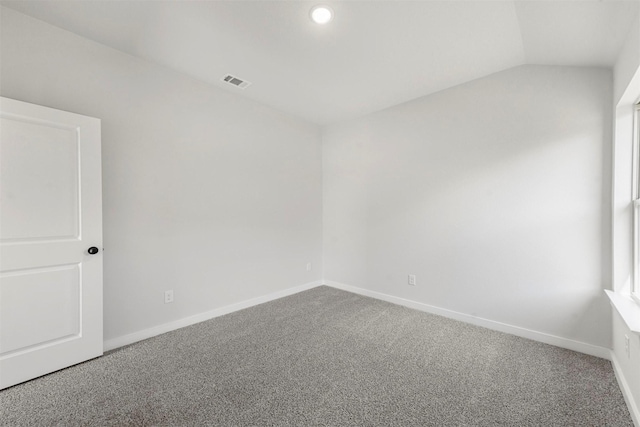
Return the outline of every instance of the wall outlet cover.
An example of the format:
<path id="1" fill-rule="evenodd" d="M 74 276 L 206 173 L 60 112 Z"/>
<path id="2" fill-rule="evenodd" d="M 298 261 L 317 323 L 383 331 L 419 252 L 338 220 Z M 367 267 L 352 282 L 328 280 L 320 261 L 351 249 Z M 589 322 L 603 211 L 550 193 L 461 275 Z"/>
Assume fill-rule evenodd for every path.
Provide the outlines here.
<path id="1" fill-rule="evenodd" d="M 174 300 L 173 290 L 168 290 L 164 292 L 164 300 L 165 304 L 170 303 L 172 303 Z"/>

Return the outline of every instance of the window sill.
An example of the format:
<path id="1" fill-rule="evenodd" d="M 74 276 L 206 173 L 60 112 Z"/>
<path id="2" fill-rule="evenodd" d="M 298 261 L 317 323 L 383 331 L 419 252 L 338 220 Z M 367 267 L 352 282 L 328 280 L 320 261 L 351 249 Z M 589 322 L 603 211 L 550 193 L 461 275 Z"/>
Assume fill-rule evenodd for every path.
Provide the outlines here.
<path id="1" fill-rule="evenodd" d="M 640 305 L 629 296 L 609 290 L 604 290 L 609 298 L 612 305 L 620 315 L 631 332 L 640 335 Z"/>

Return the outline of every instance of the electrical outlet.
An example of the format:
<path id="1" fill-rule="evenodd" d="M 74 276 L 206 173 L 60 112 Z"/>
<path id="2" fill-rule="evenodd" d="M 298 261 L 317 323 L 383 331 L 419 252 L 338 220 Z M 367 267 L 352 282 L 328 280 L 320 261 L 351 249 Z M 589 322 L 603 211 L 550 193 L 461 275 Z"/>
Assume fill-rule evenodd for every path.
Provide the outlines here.
<path id="1" fill-rule="evenodd" d="M 625 352 L 628 358 L 630 357 L 630 352 L 629 337 L 626 335 L 624 336 Z"/>
<path id="2" fill-rule="evenodd" d="M 312 264 L 313 263 L 309 262 L 306 265 L 306 270 L 308 271 L 312 271 Z"/>
<path id="3" fill-rule="evenodd" d="M 416 276 L 414 275 L 409 275 L 408 278 L 408 284 L 414 286 L 416 285 Z"/>
<path id="4" fill-rule="evenodd" d="M 173 290 L 168 290 L 164 292 L 164 300 L 165 304 L 169 303 L 173 303 L 174 299 Z"/>

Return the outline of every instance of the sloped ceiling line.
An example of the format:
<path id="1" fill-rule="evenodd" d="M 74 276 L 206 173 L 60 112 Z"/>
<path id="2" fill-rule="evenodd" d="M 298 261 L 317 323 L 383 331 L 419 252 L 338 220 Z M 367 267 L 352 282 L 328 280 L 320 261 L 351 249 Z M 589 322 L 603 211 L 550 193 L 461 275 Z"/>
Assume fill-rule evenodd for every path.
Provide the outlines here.
<path id="1" fill-rule="evenodd" d="M 309 11 L 318 1 L 138 1 L 85 0 L 46 1 L 0 0 L 0 4 L 83 37 L 159 64 L 213 85 L 321 125 L 347 120 L 386 108 L 522 64 L 612 67 L 634 19 L 638 19 L 639 0 L 498 1 L 326 1 L 336 11 L 333 21 L 324 27 L 310 22 Z M 226 72 L 245 77 L 254 84 L 243 92 L 219 81 Z"/>

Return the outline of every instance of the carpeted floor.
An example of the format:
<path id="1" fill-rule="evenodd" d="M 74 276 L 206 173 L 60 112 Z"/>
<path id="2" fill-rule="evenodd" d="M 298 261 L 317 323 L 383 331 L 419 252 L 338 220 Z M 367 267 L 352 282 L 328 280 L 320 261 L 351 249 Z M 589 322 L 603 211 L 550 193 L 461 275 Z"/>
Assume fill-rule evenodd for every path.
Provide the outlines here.
<path id="1" fill-rule="evenodd" d="M 605 426 L 633 426 L 609 361 L 416 311 L 324 286 L 165 334 L 112 352 L 99 358 L 0 392 L 0 424 L 7 426 L 108 426 L 212 425 L 221 426 Z"/>

